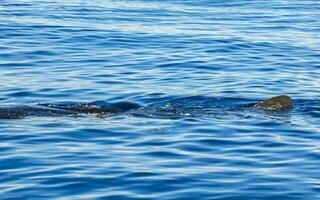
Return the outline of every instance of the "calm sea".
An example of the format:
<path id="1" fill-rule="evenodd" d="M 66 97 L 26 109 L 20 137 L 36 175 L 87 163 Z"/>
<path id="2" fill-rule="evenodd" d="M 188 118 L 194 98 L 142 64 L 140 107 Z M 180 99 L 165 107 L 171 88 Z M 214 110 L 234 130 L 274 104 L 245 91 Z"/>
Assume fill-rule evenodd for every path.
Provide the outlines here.
<path id="1" fill-rule="evenodd" d="M 246 199 L 313 200 L 320 199 L 320 34 L 320 2 L 316 0 L 228 0 L 197 0 L 129 0 L 0 0 L 0 107 L 33 106 L 42 103 L 59 103 L 64 104 L 126 101 L 140 104 L 142 108 L 104 118 L 88 115 L 79 117 L 65 116 L 27 116 L 20 119 L 0 120 L 0 199 L 64 200 L 75 199 L 146 199 L 173 200 L 184 199 L 237 200 Z M 285 112 L 267 112 L 242 106 L 279 94 L 291 95 L 294 100 L 295 108 Z"/>

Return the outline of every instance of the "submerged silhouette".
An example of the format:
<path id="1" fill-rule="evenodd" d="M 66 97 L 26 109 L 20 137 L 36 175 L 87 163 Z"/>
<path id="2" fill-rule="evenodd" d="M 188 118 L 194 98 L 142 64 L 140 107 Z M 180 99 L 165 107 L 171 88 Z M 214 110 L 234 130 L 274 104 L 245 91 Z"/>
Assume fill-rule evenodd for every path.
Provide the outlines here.
<path id="1" fill-rule="evenodd" d="M 84 114 L 90 114 L 96 117 L 105 117 L 120 113 L 123 113 L 132 110 L 137 109 L 143 107 L 135 103 L 127 102 L 120 102 L 111 104 L 107 104 L 104 102 L 94 102 L 92 103 L 87 103 L 65 104 L 40 104 L 33 106 L 26 106 L 4 107 L 0 107 L 0 119 L 16 119 L 23 118 L 29 116 L 45 116 L 49 117 L 62 116 L 81 116 Z M 266 110 L 273 110 L 278 111 L 287 110 L 293 107 L 292 99 L 288 96 L 277 96 L 268 99 L 260 103 L 249 104 L 251 105 L 249 107 Z M 172 112 L 173 110 L 168 109 L 161 107 L 157 108 L 159 112 L 167 111 L 168 112 Z M 151 106 L 149 107 L 147 106 L 142 109 L 147 112 L 148 109 L 155 109 Z M 243 105 L 243 107 L 248 107 L 248 105 Z"/>
<path id="2" fill-rule="evenodd" d="M 98 102 L 94 102 L 92 103 L 62 104 L 39 104 L 35 106 L 30 106 L 0 107 L 0 119 L 17 119 L 22 118 L 28 116 L 48 116 L 46 117 L 55 116 L 80 116 L 83 114 L 91 114 L 97 117 L 105 117 L 119 113 L 122 113 L 127 111 L 133 109 L 140 107 L 138 104 L 127 102 L 120 102 L 112 104 L 102 104 Z"/>

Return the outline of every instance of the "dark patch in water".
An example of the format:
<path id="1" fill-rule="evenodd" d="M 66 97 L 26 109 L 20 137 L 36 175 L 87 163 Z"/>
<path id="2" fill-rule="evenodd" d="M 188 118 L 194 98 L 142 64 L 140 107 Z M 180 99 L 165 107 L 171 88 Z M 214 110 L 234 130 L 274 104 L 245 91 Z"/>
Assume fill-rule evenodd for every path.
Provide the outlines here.
<path id="1" fill-rule="evenodd" d="M 131 102 L 122 102 L 110 103 L 103 101 L 97 101 L 89 103 L 69 103 L 53 104 L 55 103 L 40 104 L 33 106 L 1 107 L 0 110 L 0 119 L 17 119 L 29 116 L 46 116 L 50 117 L 67 116 L 82 116 L 86 114 L 92 115 L 96 117 L 107 117 L 115 114 L 126 113 L 136 117 L 157 118 L 164 118 L 171 119 L 186 118 L 205 117 L 224 118 L 232 116 L 237 117 L 247 118 L 254 113 L 263 113 L 268 115 L 279 116 L 287 115 L 288 111 L 289 110 L 280 112 L 272 110 L 259 110 L 253 107 L 260 101 L 238 98 L 216 98 L 201 96 L 194 96 L 190 97 L 174 98 L 173 99 L 157 101 L 146 106 L 140 106 L 139 104 Z M 302 111 L 313 116 L 319 116 L 319 103 L 312 101 L 307 101 L 299 100 L 294 102 L 296 105 L 293 111 Z"/>
<path id="2" fill-rule="evenodd" d="M 125 112 L 131 109 L 139 108 L 139 105 L 134 103 L 126 102 L 120 102 L 109 104 L 102 102 L 95 102 L 91 103 L 86 103 L 64 104 L 39 104 L 35 106 L 29 106 L 7 107 L 0 107 L 0 119 L 17 119 L 22 118 L 28 116 L 45 116 L 49 117 L 68 116 L 81 116 L 81 114 L 92 114 L 98 117 L 104 117 L 119 113 Z"/>

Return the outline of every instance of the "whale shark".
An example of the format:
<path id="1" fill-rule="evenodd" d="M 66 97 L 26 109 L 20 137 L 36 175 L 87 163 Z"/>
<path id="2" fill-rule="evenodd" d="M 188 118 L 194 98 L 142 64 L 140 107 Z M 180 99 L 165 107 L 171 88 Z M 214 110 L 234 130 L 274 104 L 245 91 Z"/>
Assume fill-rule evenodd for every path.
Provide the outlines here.
<path id="1" fill-rule="evenodd" d="M 48 103 L 42 104 L 38 104 L 34 106 L 0 106 L 0 119 L 17 119 L 26 117 L 31 116 L 44 116 L 48 117 L 71 116 L 75 116 L 92 115 L 96 117 L 106 117 L 121 113 L 123 113 L 134 110 L 140 109 L 144 112 L 148 112 L 148 109 L 153 111 L 153 113 L 160 112 L 158 113 L 169 112 L 175 112 L 175 109 L 169 109 L 164 106 L 159 105 L 157 106 L 142 106 L 136 103 L 124 101 L 125 102 L 108 103 L 101 101 L 98 101 L 90 103 L 56 104 Z M 283 111 L 291 109 L 293 106 L 293 102 L 290 96 L 282 95 L 280 96 L 275 96 L 267 99 L 261 102 L 250 104 L 242 105 L 243 109 L 249 107 L 262 110 L 273 111 Z M 220 107 L 216 105 L 216 109 Z M 186 111 L 189 108 L 185 108 Z"/>

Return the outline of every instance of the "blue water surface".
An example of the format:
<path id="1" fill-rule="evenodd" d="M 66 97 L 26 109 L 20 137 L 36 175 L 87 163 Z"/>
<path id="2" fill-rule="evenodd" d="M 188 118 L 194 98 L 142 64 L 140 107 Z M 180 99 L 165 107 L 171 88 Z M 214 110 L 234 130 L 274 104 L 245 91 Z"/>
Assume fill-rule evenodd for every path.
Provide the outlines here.
<path id="1" fill-rule="evenodd" d="M 231 0 L 199 1 L 181 0 L 68 0 L 0 0 L 0 107 L 31 106 L 44 103 L 61 104 L 125 101 L 140 104 L 141 108 L 105 117 L 87 114 L 83 116 L 26 116 L 19 119 L 0 119 L 0 199 L 159 199 L 163 200 L 184 199 L 208 199 L 212 200 L 243 199 L 302 199 L 311 200 L 320 199 L 320 94 L 320 2 L 316 0 Z M 281 112 L 267 112 L 243 106 L 279 94 L 292 95 L 295 106 L 292 110 Z"/>

